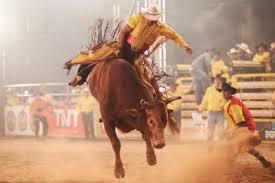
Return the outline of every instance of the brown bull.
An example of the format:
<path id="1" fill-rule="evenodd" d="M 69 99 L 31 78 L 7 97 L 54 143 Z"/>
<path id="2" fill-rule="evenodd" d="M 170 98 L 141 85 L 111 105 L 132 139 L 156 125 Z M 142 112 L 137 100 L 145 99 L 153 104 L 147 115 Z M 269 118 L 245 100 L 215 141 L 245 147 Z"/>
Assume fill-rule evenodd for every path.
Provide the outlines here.
<path id="1" fill-rule="evenodd" d="M 168 115 L 166 107 L 167 104 L 179 98 L 168 99 L 164 101 L 156 99 L 154 95 L 142 84 L 133 66 L 124 60 L 120 59 L 109 61 L 97 64 L 90 75 L 89 85 L 92 95 L 96 98 L 100 105 L 100 109 L 106 133 L 107 133 L 115 153 L 115 167 L 114 171 L 115 177 L 120 178 L 124 177 L 125 173 L 121 159 L 120 154 L 121 143 L 116 134 L 115 127 L 125 133 L 129 132 L 135 129 L 141 132 L 143 140 L 146 142 L 146 154 L 148 165 L 156 165 L 156 156 L 153 148 L 161 148 L 165 146 L 164 130 L 168 120 Z"/>

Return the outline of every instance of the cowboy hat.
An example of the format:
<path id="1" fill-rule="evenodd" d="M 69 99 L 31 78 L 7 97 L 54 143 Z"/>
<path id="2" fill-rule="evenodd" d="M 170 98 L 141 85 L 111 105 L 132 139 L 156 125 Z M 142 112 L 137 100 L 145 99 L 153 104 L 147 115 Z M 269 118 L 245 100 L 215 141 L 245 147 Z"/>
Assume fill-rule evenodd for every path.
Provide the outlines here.
<path id="1" fill-rule="evenodd" d="M 272 42 L 270 46 L 270 51 L 275 49 L 275 42 Z"/>
<path id="2" fill-rule="evenodd" d="M 229 84 L 225 82 L 223 83 L 222 84 L 220 91 L 228 91 L 233 95 L 237 93 L 237 89 L 233 87 Z"/>
<path id="3" fill-rule="evenodd" d="M 243 43 L 239 44 L 236 44 L 236 46 L 244 51 L 249 54 L 251 54 L 251 52 L 247 44 Z"/>
<path id="4" fill-rule="evenodd" d="M 142 13 L 143 15 L 147 20 L 156 21 L 160 18 L 163 13 L 163 12 L 156 4 L 152 4 L 147 8 L 142 8 Z"/>

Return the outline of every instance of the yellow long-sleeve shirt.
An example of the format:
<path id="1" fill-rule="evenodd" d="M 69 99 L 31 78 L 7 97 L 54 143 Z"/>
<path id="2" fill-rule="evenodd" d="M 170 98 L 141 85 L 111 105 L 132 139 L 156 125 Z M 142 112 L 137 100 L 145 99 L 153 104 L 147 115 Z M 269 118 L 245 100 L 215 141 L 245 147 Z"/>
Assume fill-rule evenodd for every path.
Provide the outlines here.
<path id="1" fill-rule="evenodd" d="M 208 87 L 204 96 L 201 104 L 199 108 L 199 111 L 218 111 L 223 111 L 226 101 L 223 96 L 222 93 L 217 90 L 213 84 L 212 86 Z"/>
<path id="2" fill-rule="evenodd" d="M 214 77 L 218 74 L 222 74 L 220 75 L 227 73 L 228 73 L 228 68 L 225 64 L 223 60 L 220 60 L 216 61 L 212 60 L 211 67 L 211 72 L 213 77 Z"/>
<path id="3" fill-rule="evenodd" d="M 178 87 L 173 91 L 169 91 L 168 93 L 168 97 L 176 96 L 180 96 L 182 97 L 187 94 L 191 92 L 192 90 L 192 86 L 186 88 Z M 182 99 L 174 101 L 168 105 L 169 110 L 170 109 L 173 109 L 175 111 L 181 109 L 182 101 Z"/>
<path id="4" fill-rule="evenodd" d="M 265 69 L 267 72 L 271 71 L 270 60 L 270 54 L 269 52 L 265 52 L 262 54 L 256 54 L 253 59 L 253 62 L 261 63 L 264 64 L 265 68 Z"/>
<path id="5" fill-rule="evenodd" d="M 92 97 L 90 96 L 86 97 L 88 96 L 81 96 L 78 100 L 76 106 L 76 110 L 79 112 L 87 112 L 87 113 L 92 111 L 93 110 L 93 106 L 94 108 L 97 104 L 96 100 Z"/>
<path id="6" fill-rule="evenodd" d="M 134 39 L 131 43 L 131 45 L 133 48 L 138 50 L 142 48 L 145 44 L 148 45 L 152 45 L 156 40 L 159 36 L 163 36 L 167 38 L 175 41 L 180 47 L 184 48 L 188 47 L 188 45 L 184 39 L 178 34 L 169 26 L 166 24 L 162 23 L 158 21 L 157 24 L 156 24 L 149 26 L 147 23 L 147 21 L 144 16 L 140 13 L 130 17 L 127 23 L 133 30 L 130 34 Z"/>
<path id="7" fill-rule="evenodd" d="M 265 52 L 262 54 L 256 54 L 253 59 L 254 62 L 262 63 L 267 59 L 268 60 L 270 56 L 270 53 L 269 52 Z"/>

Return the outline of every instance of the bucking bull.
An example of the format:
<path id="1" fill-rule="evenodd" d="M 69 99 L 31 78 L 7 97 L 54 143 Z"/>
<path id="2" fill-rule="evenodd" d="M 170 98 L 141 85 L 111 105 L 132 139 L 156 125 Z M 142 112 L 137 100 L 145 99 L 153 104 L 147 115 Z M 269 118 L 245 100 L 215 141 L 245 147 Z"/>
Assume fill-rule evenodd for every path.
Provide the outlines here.
<path id="1" fill-rule="evenodd" d="M 125 172 L 121 158 L 120 153 L 121 144 L 115 130 L 117 128 L 124 133 L 126 133 L 136 129 L 142 134 L 142 137 L 146 144 L 146 156 L 148 164 L 152 166 L 156 164 L 157 162 L 154 148 L 159 149 L 165 146 L 164 130 L 168 121 L 168 111 L 166 107 L 167 104 L 181 98 L 179 97 L 168 98 L 164 100 L 159 99 L 143 85 L 133 66 L 123 59 L 114 59 L 97 64 L 90 74 L 88 81 L 89 87 L 92 94 L 97 100 L 100 106 L 100 110 L 106 133 L 109 138 L 115 153 L 115 164 L 114 173 L 115 177 L 120 178 L 125 177 Z"/>

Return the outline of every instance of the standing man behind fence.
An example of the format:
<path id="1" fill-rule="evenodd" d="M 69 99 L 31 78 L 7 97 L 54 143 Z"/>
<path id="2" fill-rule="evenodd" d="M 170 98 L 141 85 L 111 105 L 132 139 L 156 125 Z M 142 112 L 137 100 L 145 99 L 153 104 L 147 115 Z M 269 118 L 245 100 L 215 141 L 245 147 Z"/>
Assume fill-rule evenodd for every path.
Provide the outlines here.
<path id="1" fill-rule="evenodd" d="M 209 85 L 209 76 L 211 72 L 211 60 L 213 56 L 215 50 L 214 49 L 210 49 L 208 50 L 199 56 L 193 61 L 191 65 L 191 69 L 190 73 L 192 77 L 192 79 L 195 84 L 195 96 L 196 102 L 199 106 L 201 104 L 203 96 L 206 90 Z"/>
<path id="2" fill-rule="evenodd" d="M 93 110 L 95 106 L 96 105 L 97 105 L 95 100 L 90 94 L 88 89 L 86 88 L 82 91 L 82 95 L 78 100 L 76 106 L 76 110 L 80 113 L 82 120 L 84 128 L 85 136 L 86 139 L 93 138 L 95 137 L 94 130 L 94 121 Z"/>
<path id="3" fill-rule="evenodd" d="M 33 101 L 31 102 L 30 107 L 30 113 L 31 119 L 34 125 L 35 136 L 37 137 L 39 136 L 40 124 L 42 125 L 42 134 L 44 137 L 47 136 L 48 132 L 48 123 L 47 118 L 45 113 L 48 108 L 49 104 L 47 100 L 45 99 L 44 94 L 43 92 L 39 91 L 35 93 L 35 97 Z"/>

